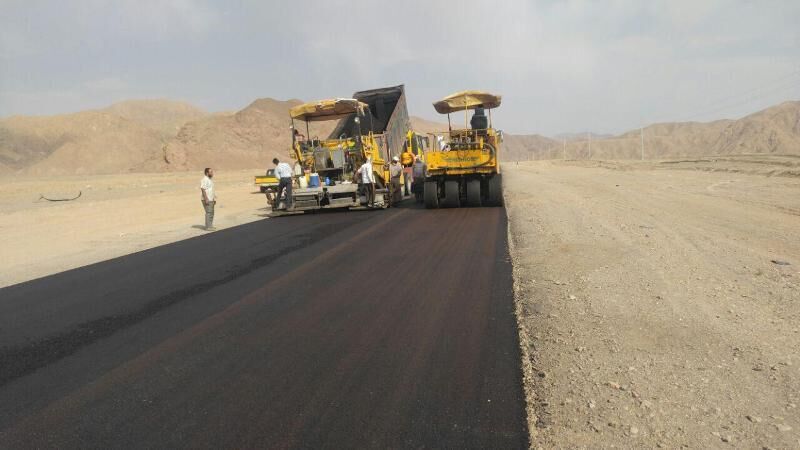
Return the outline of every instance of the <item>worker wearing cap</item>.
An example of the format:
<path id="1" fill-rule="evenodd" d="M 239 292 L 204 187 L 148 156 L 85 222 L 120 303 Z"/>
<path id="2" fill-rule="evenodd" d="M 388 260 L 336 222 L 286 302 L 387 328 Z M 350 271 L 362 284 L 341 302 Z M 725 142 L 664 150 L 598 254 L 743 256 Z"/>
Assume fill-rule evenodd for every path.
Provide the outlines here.
<path id="1" fill-rule="evenodd" d="M 292 177 L 293 171 L 290 165 L 284 162 L 280 162 L 278 158 L 274 158 L 272 163 L 276 166 L 274 170 L 275 176 L 279 181 L 275 203 L 276 209 L 280 205 L 281 197 L 285 189 L 285 201 L 286 209 L 289 210 L 293 209 L 292 184 Z"/>
<path id="2" fill-rule="evenodd" d="M 392 203 L 399 203 L 402 199 L 402 195 L 400 179 L 403 171 L 402 167 L 397 156 L 393 156 L 389 169 L 390 173 L 390 179 L 391 193 Z"/>

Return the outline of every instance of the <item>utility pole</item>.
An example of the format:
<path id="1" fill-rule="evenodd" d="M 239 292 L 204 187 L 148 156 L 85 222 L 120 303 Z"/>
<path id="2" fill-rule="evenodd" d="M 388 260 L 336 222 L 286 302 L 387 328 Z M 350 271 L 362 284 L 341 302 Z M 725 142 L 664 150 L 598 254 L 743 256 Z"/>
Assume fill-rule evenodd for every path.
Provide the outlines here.
<path id="1" fill-rule="evenodd" d="M 641 135 L 641 159 L 643 162 L 644 158 L 644 144 L 643 125 L 640 129 Z"/>

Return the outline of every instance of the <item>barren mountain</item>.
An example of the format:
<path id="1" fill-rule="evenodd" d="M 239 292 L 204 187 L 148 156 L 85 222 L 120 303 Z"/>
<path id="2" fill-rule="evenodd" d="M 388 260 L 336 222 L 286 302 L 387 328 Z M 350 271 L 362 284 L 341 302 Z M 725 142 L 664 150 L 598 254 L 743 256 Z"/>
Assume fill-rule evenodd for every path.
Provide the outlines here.
<path id="1" fill-rule="evenodd" d="M 555 159 L 561 157 L 562 147 L 558 142 L 544 136 L 534 134 L 530 135 L 517 135 L 505 134 L 504 139 L 504 148 L 505 150 L 501 156 L 501 159 L 509 161 L 524 160 L 534 156 L 538 159 Z"/>
<path id="2" fill-rule="evenodd" d="M 300 100 L 281 101 L 261 98 L 238 112 L 208 114 L 188 104 L 163 100 L 132 101 L 119 103 L 103 110 L 45 117 L 13 117 L 0 120 L 0 171 L 13 173 L 50 174 L 100 173 L 197 169 L 207 166 L 229 169 L 268 167 L 273 157 L 287 158 L 290 141 L 288 110 Z M 706 123 L 691 122 L 654 124 L 644 129 L 644 152 L 647 159 L 745 154 L 800 154 L 800 101 L 780 104 L 737 120 L 723 120 Z M 591 148 L 586 140 L 567 140 L 566 144 L 540 135 L 505 135 L 505 145 L 501 158 L 505 160 L 552 159 L 637 159 L 641 157 L 642 143 L 640 130 L 635 130 L 613 138 L 593 138 Z M 419 132 L 445 131 L 448 125 L 411 116 L 412 126 Z M 333 122 L 318 122 L 311 125 L 310 136 L 327 136 L 332 128 Z"/>
<path id="3" fill-rule="evenodd" d="M 716 155 L 753 154 L 800 154 L 800 101 L 791 101 L 777 105 L 736 120 L 721 120 L 707 123 L 691 122 L 655 124 L 644 128 L 644 153 L 646 159 L 665 159 L 679 157 L 692 157 Z M 591 157 L 595 159 L 637 159 L 641 157 L 642 137 L 640 130 L 636 130 L 608 139 L 596 140 L 592 142 Z M 588 142 L 576 142 L 568 145 L 568 156 L 580 159 L 588 156 Z"/>
<path id="4" fill-rule="evenodd" d="M 8 171 L 42 175 L 56 174 L 115 173 L 133 170 L 144 161 L 158 156 L 162 143 L 158 132 L 116 115 L 98 111 L 86 111 L 72 114 L 44 117 L 13 117 L 0 120 L 0 162 Z"/>
<path id="5" fill-rule="evenodd" d="M 164 152 L 165 169 L 174 170 L 194 169 L 209 166 L 225 169 L 268 167 L 274 157 L 287 158 L 291 141 L 288 109 L 301 103 L 299 100 L 280 101 L 271 99 L 258 99 L 245 108 L 231 115 L 215 115 L 185 124 L 174 138 L 167 143 Z M 315 123 L 310 126 L 311 135 L 325 136 L 332 127 L 327 123 Z"/>
<path id="6" fill-rule="evenodd" d="M 440 132 L 448 130 L 447 123 L 442 123 L 411 115 L 410 118 L 412 128 L 415 132 L 423 134 L 429 133 Z"/>
<path id="7" fill-rule="evenodd" d="M 141 125 L 158 131 L 165 140 L 174 137 L 183 125 L 190 121 L 199 119 L 209 114 L 205 111 L 185 102 L 160 99 L 152 100 L 130 100 L 116 103 L 100 111 L 102 111 L 136 122 Z"/>
<path id="8" fill-rule="evenodd" d="M 0 170 L 8 172 L 20 172 L 37 175 L 54 174 L 114 173 L 141 170 L 146 167 L 155 167 L 157 161 L 163 160 L 163 143 L 173 136 L 185 122 L 208 115 L 205 111 L 185 103 L 166 100 L 132 100 L 118 103 L 101 110 L 93 110 L 61 115 L 32 117 L 17 116 L 0 120 Z"/>

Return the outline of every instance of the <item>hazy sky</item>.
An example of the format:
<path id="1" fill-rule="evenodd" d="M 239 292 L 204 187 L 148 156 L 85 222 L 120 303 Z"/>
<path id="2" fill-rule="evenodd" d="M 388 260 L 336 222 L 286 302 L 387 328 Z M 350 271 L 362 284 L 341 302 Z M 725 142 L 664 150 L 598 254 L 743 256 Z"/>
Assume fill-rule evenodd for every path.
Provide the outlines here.
<path id="1" fill-rule="evenodd" d="M 349 96 L 353 91 L 405 83 L 411 113 L 435 120 L 432 101 L 461 89 L 483 89 L 503 94 L 504 102 L 495 115 L 495 124 L 509 131 L 548 134 L 584 130 L 614 133 L 658 121 L 697 120 L 736 117 L 785 100 L 800 98 L 800 1 L 514 1 L 423 0 L 419 1 L 213 1 L 209 0 L 63 1 L 0 0 L 0 116 L 19 114 L 52 114 L 99 107 L 127 98 L 167 98 L 184 100 L 212 111 L 241 109 L 257 97 L 314 99 Z"/>

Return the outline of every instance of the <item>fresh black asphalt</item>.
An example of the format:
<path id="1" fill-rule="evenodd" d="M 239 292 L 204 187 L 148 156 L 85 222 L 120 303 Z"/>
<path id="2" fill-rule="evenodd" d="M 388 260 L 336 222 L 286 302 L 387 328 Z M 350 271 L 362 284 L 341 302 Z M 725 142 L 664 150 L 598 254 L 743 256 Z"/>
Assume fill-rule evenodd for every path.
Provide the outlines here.
<path id="1" fill-rule="evenodd" d="M 263 220 L 1 289 L 0 294 L 0 448 L 525 448 L 528 442 L 504 209 L 498 208 L 435 210 L 403 207 L 377 211 L 312 214 Z"/>

